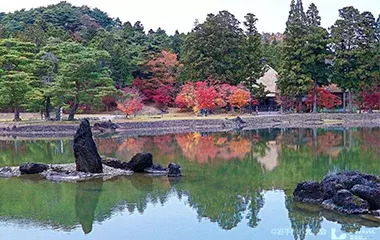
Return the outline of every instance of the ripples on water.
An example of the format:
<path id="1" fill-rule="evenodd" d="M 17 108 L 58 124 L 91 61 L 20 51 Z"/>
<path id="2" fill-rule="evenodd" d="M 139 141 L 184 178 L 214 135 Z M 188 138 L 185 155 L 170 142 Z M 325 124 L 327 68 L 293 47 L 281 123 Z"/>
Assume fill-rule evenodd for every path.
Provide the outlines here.
<path id="1" fill-rule="evenodd" d="M 116 239 L 128 237 L 132 239 L 314 239 L 369 239 L 380 239 L 379 223 L 373 222 L 357 217 L 341 216 L 317 207 L 293 202 L 291 195 L 296 183 L 309 179 L 321 180 L 324 175 L 346 169 L 380 175 L 380 128 L 366 129 L 294 129 L 249 131 L 238 133 L 192 133 L 146 137 L 127 137 L 115 136 L 95 139 L 101 154 L 127 161 L 136 153 L 146 151 L 154 154 L 154 161 L 164 165 L 175 161 L 183 167 L 185 177 L 178 179 L 144 176 L 136 174 L 130 177 L 114 179 L 106 182 L 93 181 L 78 183 L 54 183 L 42 180 L 38 181 L 25 178 L 0 180 L 0 239 L 49 239 L 82 239 L 85 233 L 91 239 Z M 0 166 L 17 165 L 23 162 L 68 163 L 73 161 L 72 140 L 35 140 L 1 139 L 0 144 Z"/>

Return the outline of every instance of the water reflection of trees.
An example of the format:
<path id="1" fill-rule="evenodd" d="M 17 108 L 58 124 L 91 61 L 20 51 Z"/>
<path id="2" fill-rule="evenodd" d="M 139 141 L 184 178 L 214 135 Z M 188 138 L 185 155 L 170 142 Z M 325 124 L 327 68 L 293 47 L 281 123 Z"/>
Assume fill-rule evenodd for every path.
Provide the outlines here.
<path id="1" fill-rule="evenodd" d="M 73 154 L 71 145 L 71 141 L 63 140 L 22 140 L 14 139 L 12 140 L 0 140 L 0 166 L 16 166 L 24 162 L 31 162 L 54 163 L 66 163 L 74 161 Z"/>
<path id="2" fill-rule="evenodd" d="M 4 197 L 0 197 L 0 216 L 18 219 L 33 219 L 38 222 L 58 226 L 63 229 L 71 229 L 80 221 L 86 233 L 91 230 L 90 223 L 96 221 L 101 222 L 111 217 L 114 212 L 127 210 L 131 213 L 138 212 L 143 214 L 149 204 L 165 204 L 173 193 L 179 198 L 185 198 L 189 206 L 196 211 L 199 219 L 207 219 L 218 224 L 223 229 L 233 229 L 246 218 L 248 226 L 256 227 L 260 224 L 259 213 L 264 204 L 263 190 L 276 189 L 284 189 L 289 197 L 297 182 L 308 179 L 321 180 L 326 173 L 347 169 L 353 169 L 371 173 L 380 174 L 378 158 L 379 141 L 372 136 L 379 136 L 379 129 L 358 130 L 346 129 L 327 130 L 313 129 L 290 129 L 286 130 L 274 129 L 261 131 L 248 131 L 239 133 L 195 134 L 170 135 L 151 137 L 109 138 L 96 140 L 102 154 L 128 160 L 134 154 L 141 151 L 148 151 L 153 153 L 156 162 L 163 164 L 174 161 L 183 166 L 185 177 L 179 180 L 170 180 L 165 177 L 153 177 L 137 175 L 127 178 L 116 179 L 103 183 L 102 194 L 96 196 L 90 191 L 79 191 L 74 184 L 55 184 L 47 182 L 32 184 L 27 184 L 18 178 L 1 184 L 1 192 Z M 331 221 L 340 221 L 343 231 L 355 231 L 365 224 L 369 225 L 357 219 L 349 221 L 318 209 L 308 209 L 293 202 L 287 196 L 286 205 L 295 239 L 305 239 L 308 229 L 315 234 L 320 233 L 322 216 Z M 58 142 L 47 143 L 30 144 L 21 142 L 23 157 L 32 159 L 47 158 L 54 158 L 56 149 L 61 147 Z M 4 143 L 0 141 L 1 157 L 6 163 L 15 149 L 14 142 Z M 89 199 L 95 204 L 80 208 L 85 212 L 81 212 L 72 207 L 84 205 L 83 199 Z M 65 151 L 71 146 L 66 143 Z M 34 199 L 32 204 L 30 198 Z"/>
<path id="3" fill-rule="evenodd" d="M 339 223 L 341 227 L 341 231 L 348 233 L 356 233 L 360 231 L 364 227 L 375 228 L 380 227 L 380 223 L 378 222 L 363 219 L 359 216 L 342 215 L 331 211 L 325 210 L 318 206 L 301 203 L 294 201 L 292 197 L 287 196 L 285 202 L 286 207 L 288 211 L 288 215 L 293 231 L 293 235 L 295 240 L 305 240 L 309 234 L 323 236 L 327 236 L 330 232 L 331 229 L 322 229 L 322 223 L 324 218 L 329 221 Z"/>

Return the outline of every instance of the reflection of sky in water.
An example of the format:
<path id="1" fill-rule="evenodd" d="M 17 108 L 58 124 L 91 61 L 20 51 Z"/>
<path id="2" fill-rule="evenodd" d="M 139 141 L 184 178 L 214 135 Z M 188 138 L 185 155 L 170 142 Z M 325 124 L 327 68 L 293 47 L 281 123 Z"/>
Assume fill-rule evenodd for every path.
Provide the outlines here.
<path id="1" fill-rule="evenodd" d="M 283 191 L 276 190 L 263 192 L 265 203 L 259 214 L 260 221 L 257 228 L 251 228 L 247 226 L 247 220 L 245 219 L 240 222 L 237 227 L 229 231 L 223 230 L 215 223 L 211 223 L 207 218 L 198 219 L 196 211 L 186 204 L 187 198 L 179 199 L 172 193 L 165 205 L 149 203 L 143 214 L 136 212 L 130 213 L 126 210 L 115 214 L 110 218 L 101 223 L 94 223 L 93 231 L 87 235 L 84 235 L 80 226 L 69 232 L 66 232 L 36 227 L 32 225 L 12 224 L 10 223 L 0 224 L 0 239 L 14 240 L 23 239 L 55 240 L 66 239 L 97 239 L 101 240 L 108 239 L 179 239 L 183 240 L 202 239 L 264 239 L 268 240 L 275 239 L 287 239 L 291 240 L 295 239 L 292 232 L 291 224 L 288 218 L 288 212 L 285 206 L 285 195 Z M 337 223 L 329 222 L 324 219 L 319 234 L 315 235 L 310 232 L 310 229 L 307 230 L 306 239 L 333 239 L 334 232 L 337 239 L 380 239 L 380 229 L 363 227 L 359 233 L 353 234 L 344 233 L 340 230 L 341 226 Z"/>

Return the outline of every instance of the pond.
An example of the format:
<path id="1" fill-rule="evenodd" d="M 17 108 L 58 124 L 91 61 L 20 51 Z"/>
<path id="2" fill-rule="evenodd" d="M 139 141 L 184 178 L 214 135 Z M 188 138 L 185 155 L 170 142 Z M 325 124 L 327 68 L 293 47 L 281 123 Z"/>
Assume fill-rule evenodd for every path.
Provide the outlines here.
<path id="1" fill-rule="evenodd" d="M 359 170 L 363 172 L 380 175 L 380 128 L 370 128 L 338 129 L 277 129 L 223 133 L 190 133 L 158 136 L 124 137 L 119 135 L 99 137 L 95 139 L 101 154 L 127 161 L 136 153 L 145 151 L 153 154 L 154 162 L 166 165 L 171 162 L 179 163 L 182 167 L 184 176 L 180 179 L 172 179 L 135 174 L 131 176 L 102 181 L 92 181 L 77 183 L 55 183 L 28 177 L 0 179 L 0 239 L 186 239 L 374 239 L 380 239 L 380 222 L 374 222 L 358 217 L 349 217 L 292 201 L 292 192 L 298 182 L 306 180 L 321 180 L 324 175 L 342 170 Z M 36 140 L 4 138 L 0 140 L 0 166 L 17 165 L 24 162 L 69 163 L 74 161 L 71 139 L 47 139 Z"/>

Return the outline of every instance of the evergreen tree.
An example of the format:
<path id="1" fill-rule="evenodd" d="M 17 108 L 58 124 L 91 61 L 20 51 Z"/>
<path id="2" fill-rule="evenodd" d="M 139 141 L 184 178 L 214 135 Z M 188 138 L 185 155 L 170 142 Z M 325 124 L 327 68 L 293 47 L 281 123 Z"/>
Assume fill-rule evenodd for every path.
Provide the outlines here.
<path id="1" fill-rule="evenodd" d="M 35 54 L 36 50 L 36 45 L 32 43 L 24 42 L 14 39 L 4 39 L 0 41 L 0 105 L 10 108 L 14 111 L 14 121 L 20 121 L 20 113 L 21 107 L 25 106 L 28 102 L 27 93 L 31 89 L 30 82 L 36 78 L 34 74 L 36 66 Z"/>
<path id="2" fill-rule="evenodd" d="M 193 81 L 204 80 L 211 77 L 222 82 L 237 84 L 243 80 L 241 73 L 241 62 L 240 62 L 244 37 L 243 31 L 240 27 L 240 23 L 232 14 L 227 11 L 220 11 L 217 15 L 209 14 L 204 23 L 198 24 L 188 36 L 184 44 L 183 56 L 182 60 L 184 64 L 183 79 Z"/>
<path id="3" fill-rule="evenodd" d="M 110 71 L 108 67 L 108 63 L 110 58 L 109 54 L 105 51 L 98 50 L 88 47 L 83 47 L 80 43 L 66 42 L 58 42 L 49 46 L 49 51 L 55 54 L 59 60 L 58 69 L 56 80 L 54 83 L 55 95 L 58 100 L 62 97 L 64 101 L 70 109 L 69 120 L 74 120 L 74 116 L 80 106 L 88 104 L 94 107 L 100 106 L 102 97 L 108 96 L 113 94 L 115 89 L 113 85 L 113 81 L 110 77 Z"/>
<path id="4" fill-rule="evenodd" d="M 349 108 L 351 113 L 353 110 L 353 101 L 352 92 L 354 91 L 358 92 L 363 74 L 365 75 L 368 68 L 368 61 L 367 61 L 371 54 L 371 50 L 375 39 L 375 21 L 371 13 L 366 12 L 362 14 L 354 7 L 350 6 L 339 10 L 339 15 L 340 17 L 331 28 L 331 32 L 335 57 L 333 65 L 333 73 L 332 78 L 335 83 L 345 91 L 348 90 L 349 96 Z M 345 103 L 345 93 L 343 102 Z"/>
<path id="5" fill-rule="evenodd" d="M 304 51 L 306 43 L 305 38 L 308 32 L 307 29 L 308 24 L 306 16 L 303 9 L 302 0 L 292 0 L 288 19 L 284 36 L 284 42 L 282 54 L 282 65 L 279 72 L 280 77 L 277 83 L 282 96 L 290 97 L 294 97 L 298 99 L 299 105 L 298 110 L 302 112 L 302 97 L 306 95 L 311 86 L 312 81 L 310 77 L 306 72 L 303 66 L 304 56 Z"/>
<path id="6" fill-rule="evenodd" d="M 265 64 L 263 59 L 262 44 L 262 36 L 258 32 L 256 25 L 258 20 L 254 14 L 249 13 L 245 16 L 245 20 L 243 23 L 246 29 L 245 33 L 246 37 L 245 42 L 243 47 L 242 68 L 244 83 L 249 89 L 251 94 L 250 105 L 250 111 L 253 111 L 252 107 L 253 95 L 254 88 L 259 88 L 257 80 L 264 75 L 265 69 Z"/>
<path id="7" fill-rule="evenodd" d="M 176 30 L 174 35 L 169 37 L 170 41 L 169 45 L 172 50 L 177 54 L 177 58 L 180 60 L 181 58 L 183 49 L 182 49 L 184 41 L 185 41 L 186 35 L 182 33 L 181 34 Z"/>
<path id="8" fill-rule="evenodd" d="M 302 66 L 305 72 L 309 78 L 313 80 L 313 112 L 316 113 L 317 111 L 317 87 L 323 85 L 328 84 L 329 72 L 329 65 L 325 62 L 329 57 L 330 52 L 328 47 L 329 43 L 329 36 L 328 31 L 320 26 L 321 18 L 319 15 L 319 12 L 315 4 L 311 4 L 307 12 L 307 29 L 308 31 L 305 39 L 306 43 L 303 52 L 303 57 Z"/>

